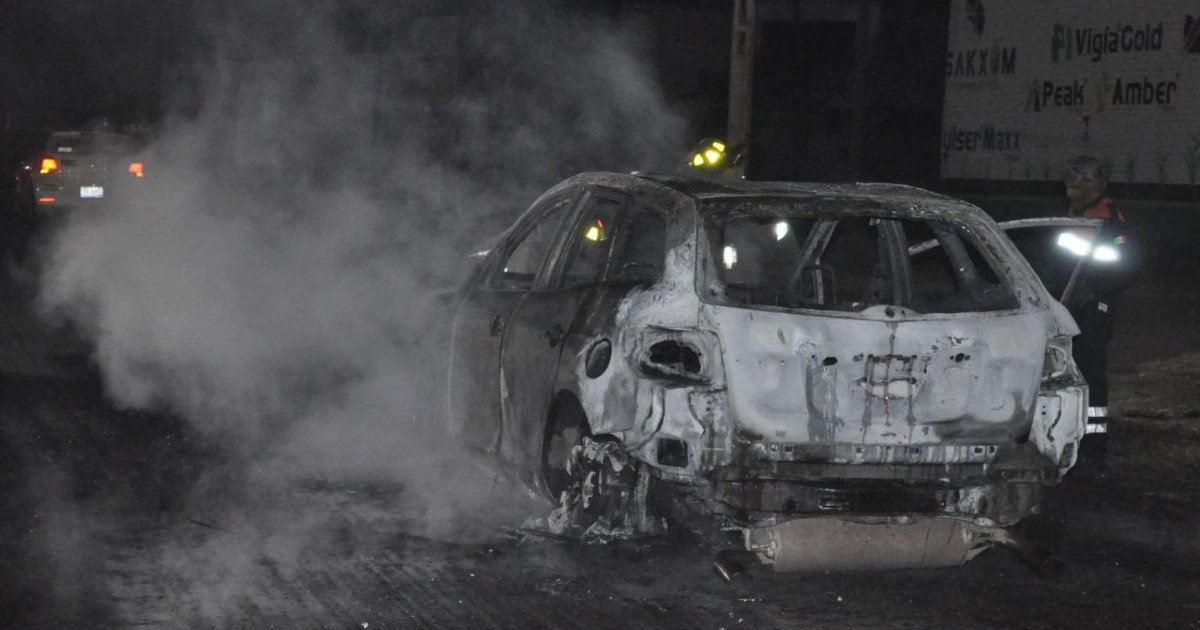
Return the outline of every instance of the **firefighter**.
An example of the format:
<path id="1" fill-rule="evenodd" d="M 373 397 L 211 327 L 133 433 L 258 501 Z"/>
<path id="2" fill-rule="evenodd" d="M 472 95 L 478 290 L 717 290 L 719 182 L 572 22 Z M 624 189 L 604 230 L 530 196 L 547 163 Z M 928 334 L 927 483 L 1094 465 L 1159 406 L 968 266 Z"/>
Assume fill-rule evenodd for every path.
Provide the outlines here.
<path id="1" fill-rule="evenodd" d="M 1089 256 L 1079 295 L 1068 306 L 1081 331 L 1073 343 L 1073 355 L 1089 387 L 1088 425 L 1080 449 L 1081 460 L 1092 459 L 1094 464 L 1103 467 L 1107 450 L 1108 428 L 1108 345 L 1113 336 L 1113 319 L 1120 294 L 1133 281 L 1135 270 L 1133 251 L 1128 245 L 1124 215 L 1107 193 L 1109 174 L 1107 164 L 1092 156 L 1079 156 L 1066 161 L 1062 178 L 1066 195 L 1068 216 L 1107 219 L 1085 253 Z"/>
<path id="2" fill-rule="evenodd" d="M 705 138 L 696 145 L 689 154 L 687 165 L 692 172 L 698 172 L 722 179 L 745 179 L 745 167 L 741 147 L 729 147 L 726 142 L 716 138 Z"/>

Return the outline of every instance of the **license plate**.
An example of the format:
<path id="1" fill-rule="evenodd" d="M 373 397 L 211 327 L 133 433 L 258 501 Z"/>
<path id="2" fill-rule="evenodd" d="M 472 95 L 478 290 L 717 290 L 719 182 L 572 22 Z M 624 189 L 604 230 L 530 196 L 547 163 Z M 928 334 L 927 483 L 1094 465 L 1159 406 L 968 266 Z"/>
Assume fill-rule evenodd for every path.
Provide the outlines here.
<path id="1" fill-rule="evenodd" d="M 80 191 L 80 198 L 104 198 L 104 190 L 102 186 L 81 186 Z"/>

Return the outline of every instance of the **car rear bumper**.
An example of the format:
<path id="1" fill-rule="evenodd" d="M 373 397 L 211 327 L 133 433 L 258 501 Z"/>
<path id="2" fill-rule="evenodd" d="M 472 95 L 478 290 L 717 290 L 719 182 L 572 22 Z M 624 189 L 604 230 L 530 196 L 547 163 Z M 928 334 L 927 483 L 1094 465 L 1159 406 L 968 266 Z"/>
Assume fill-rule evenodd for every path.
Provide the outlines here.
<path id="1" fill-rule="evenodd" d="M 983 526 L 1007 526 L 1040 509 L 1043 485 L 1035 480 L 988 479 L 982 466 L 967 478 L 916 481 L 884 478 L 864 479 L 811 478 L 748 478 L 743 471 L 729 471 L 728 478 L 718 478 L 712 487 L 711 505 L 714 513 L 726 519 L 733 525 L 747 527 L 811 516 L 869 517 L 938 516 L 962 519 Z M 929 476 L 929 471 L 922 471 L 913 476 Z"/>

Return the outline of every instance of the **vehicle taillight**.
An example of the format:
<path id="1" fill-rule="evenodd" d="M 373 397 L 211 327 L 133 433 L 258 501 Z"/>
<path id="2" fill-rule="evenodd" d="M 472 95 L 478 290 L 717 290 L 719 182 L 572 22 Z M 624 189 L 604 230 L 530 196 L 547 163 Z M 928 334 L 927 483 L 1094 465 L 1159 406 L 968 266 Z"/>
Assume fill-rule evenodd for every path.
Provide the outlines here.
<path id="1" fill-rule="evenodd" d="M 719 361 L 719 343 L 715 333 L 698 329 L 673 329 L 648 326 L 640 335 L 639 351 L 635 359 L 642 373 L 648 377 L 683 383 L 709 383 L 715 378 L 720 378 L 718 363 L 714 366 L 714 360 Z"/>
<path id="2" fill-rule="evenodd" d="M 55 172 L 59 169 L 58 161 L 52 157 L 43 157 L 40 162 L 39 174 L 47 174 Z"/>
<path id="3" fill-rule="evenodd" d="M 1072 358 L 1072 344 L 1071 337 L 1063 335 L 1048 339 L 1044 358 L 1042 380 L 1047 381 L 1055 380 L 1066 375 L 1073 374 L 1077 371 Z"/>
<path id="4" fill-rule="evenodd" d="M 133 174 L 139 178 L 143 177 L 144 173 L 143 167 L 143 163 L 139 162 L 133 162 L 129 164 L 128 172 Z"/>

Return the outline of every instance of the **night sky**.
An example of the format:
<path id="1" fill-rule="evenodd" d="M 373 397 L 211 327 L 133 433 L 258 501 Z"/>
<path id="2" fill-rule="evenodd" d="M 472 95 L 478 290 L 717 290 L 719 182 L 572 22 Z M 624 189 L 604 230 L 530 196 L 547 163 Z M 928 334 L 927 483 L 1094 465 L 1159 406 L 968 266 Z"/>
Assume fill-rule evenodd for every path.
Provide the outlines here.
<path id="1" fill-rule="evenodd" d="M 122 123 L 156 115 L 160 71 L 171 35 L 177 26 L 172 5 L 141 0 L 117 0 L 101 3 L 80 3 L 57 0 L 37 2 L 7 0 L 0 11 L 0 125 L 0 132 L 57 124 L 82 124 L 86 119 L 100 115 L 117 118 Z"/>
<path id="2" fill-rule="evenodd" d="M 289 48 L 289 24 L 318 16 L 336 35 L 341 51 L 351 55 L 395 51 L 398 41 L 415 39 L 407 15 L 483 14 L 487 20 L 508 10 L 462 2 L 414 0 L 397 4 L 370 0 L 333 0 L 301 6 L 271 3 L 116 0 L 103 2 L 3 0 L 0 9 L 0 159 L 5 169 L 47 130 L 86 126 L 102 119 L 116 126 L 156 124 L 171 112 L 173 84 L 167 78 L 173 66 L 250 55 L 299 61 L 312 52 L 304 46 Z M 865 135 L 874 147 L 855 168 L 839 156 L 850 132 L 848 107 L 853 95 L 853 25 L 821 23 L 761 25 L 753 129 L 761 133 L 751 170 L 766 178 L 830 181 L 860 178 L 936 186 L 946 27 L 946 4 L 899 0 L 880 4 L 884 26 L 869 71 Z M 639 50 L 630 51 L 651 66 L 668 103 L 686 120 L 691 141 L 683 140 L 681 152 L 702 136 L 724 133 L 728 93 L 730 0 L 628 2 L 543 0 L 547 12 L 580 14 L 595 22 L 641 22 Z M 669 23 L 681 10 L 700 16 L 685 26 Z M 454 76 L 465 81 L 475 63 L 461 59 Z M 231 37 L 224 26 L 238 22 L 247 27 Z M 793 138 L 794 146 L 767 146 L 781 138 Z"/>

